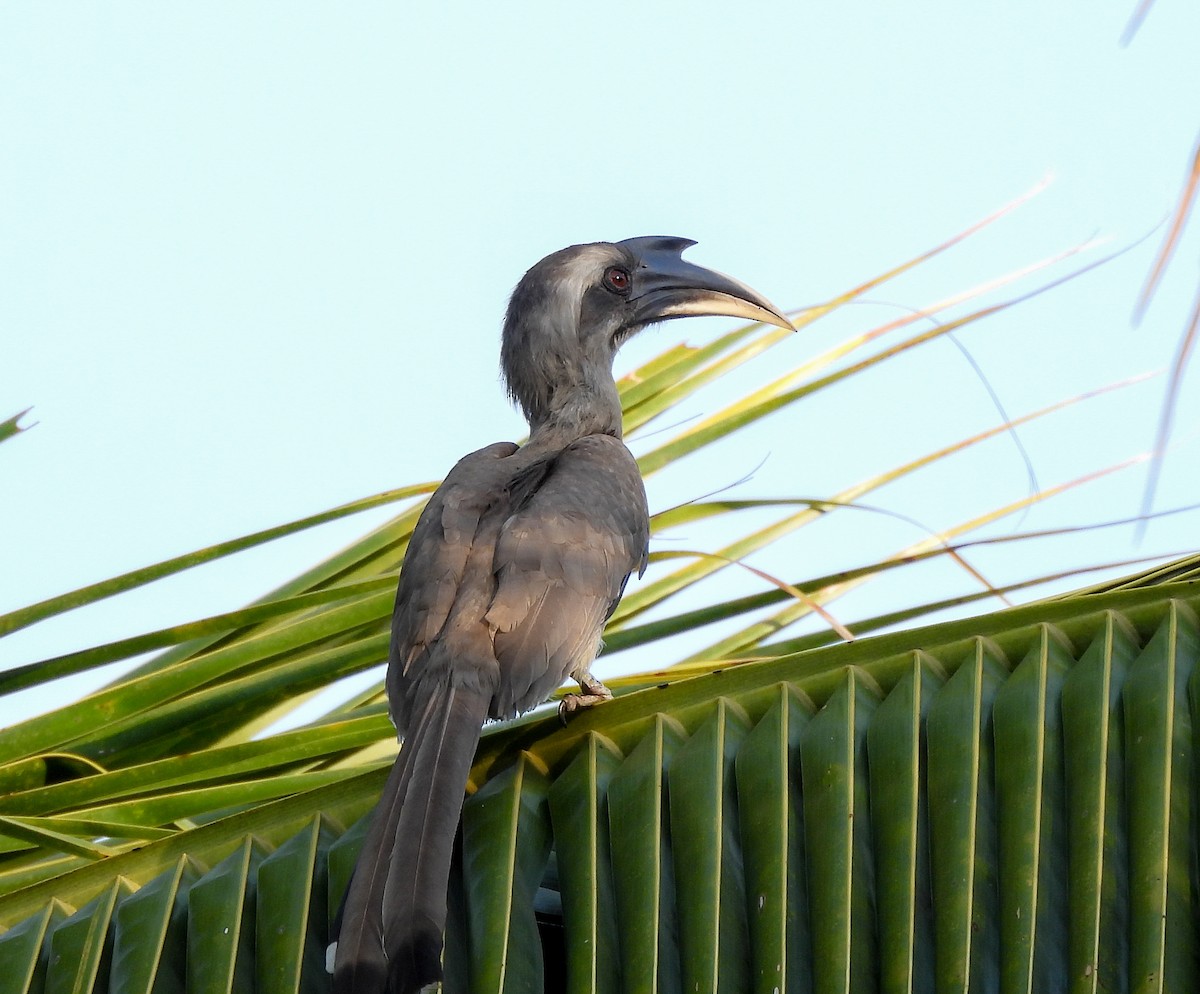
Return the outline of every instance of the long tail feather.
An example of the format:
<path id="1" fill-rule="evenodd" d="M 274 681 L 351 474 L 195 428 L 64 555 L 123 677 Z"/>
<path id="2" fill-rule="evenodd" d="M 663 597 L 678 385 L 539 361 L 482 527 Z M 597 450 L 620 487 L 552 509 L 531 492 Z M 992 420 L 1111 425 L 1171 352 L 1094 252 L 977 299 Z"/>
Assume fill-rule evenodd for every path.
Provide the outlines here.
<path id="1" fill-rule="evenodd" d="M 480 692 L 444 686 L 435 688 L 414 711 L 415 718 L 387 782 L 357 864 L 343 906 L 334 977 L 334 994 L 412 994 L 441 977 L 441 955 L 446 915 L 446 889 L 455 835 L 469 772 L 489 702 Z"/>

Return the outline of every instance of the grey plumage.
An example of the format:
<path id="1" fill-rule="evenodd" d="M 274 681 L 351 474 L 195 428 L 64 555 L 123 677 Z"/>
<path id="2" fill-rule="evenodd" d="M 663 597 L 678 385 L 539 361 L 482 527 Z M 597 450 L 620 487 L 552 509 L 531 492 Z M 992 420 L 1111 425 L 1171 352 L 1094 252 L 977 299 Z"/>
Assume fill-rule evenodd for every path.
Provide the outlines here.
<path id="1" fill-rule="evenodd" d="M 415 529 L 402 568 L 394 613 L 386 684 L 390 713 L 404 744 L 381 797 L 343 905 L 336 949 L 335 994 L 385 991 L 408 994 L 439 978 L 447 876 L 467 777 L 484 720 L 514 716 L 542 702 L 570 676 L 586 691 L 575 703 L 591 704 L 608 693 L 590 674 L 604 623 L 616 607 L 630 574 L 645 570 L 650 527 L 645 493 L 635 460 L 621 441 L 621 409 L 610 366 L 621 343 L 648 323 L 696 314 L 725 314 L 790 326 L 780 312 L 751 289 L 728 277 L 682 261 L 687 239 L 652 237 L 573 246 L 542 259 L 519 283 L 510 300 L 502 341 L 502 366 L 509 391 L 531 423 L 527 444 L 496 443 L 460 459 L 430 500 Z"/>

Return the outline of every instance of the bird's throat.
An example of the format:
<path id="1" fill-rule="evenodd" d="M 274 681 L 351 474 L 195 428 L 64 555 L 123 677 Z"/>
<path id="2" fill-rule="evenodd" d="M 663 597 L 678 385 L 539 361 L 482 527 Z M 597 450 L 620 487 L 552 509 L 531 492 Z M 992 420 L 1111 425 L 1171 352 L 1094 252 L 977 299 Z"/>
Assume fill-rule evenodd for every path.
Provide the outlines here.
<path id="1" fill-rule="evenodd" d="M 555 441 L 564 446 L 577 439 L 590 435 L 601 434 L 622 438 L 622 414 L 619 396 L 610 374 L 600 382 L 573 384 L 556 389 L 541 416 L 531 422 L 531 439 L 543 442 Z"/>

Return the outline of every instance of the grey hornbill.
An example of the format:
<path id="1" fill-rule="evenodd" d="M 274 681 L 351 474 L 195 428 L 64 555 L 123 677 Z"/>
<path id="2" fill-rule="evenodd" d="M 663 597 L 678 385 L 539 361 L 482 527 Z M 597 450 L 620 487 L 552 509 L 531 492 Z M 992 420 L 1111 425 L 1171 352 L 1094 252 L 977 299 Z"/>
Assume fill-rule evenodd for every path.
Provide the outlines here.
<path id="1" fill-rule="evenodd" d="M 484 721 L 510 717 L 540 704 L 570 676 L 583 690 L 563 700 L 566 711 L 612 696 L 589 672 L 599 649 L 602 626 L 617 605 L 629 576 L 647 565 L 649 522 L 645 491 L 635 460 L 622 441 L 621 407 L 612 374 L 613 356 L 624 341 L 649 323 L 696 315 L 727 315 L 792 327 L 777 307 L 738 280 L 685 262 L 680 254 L 694 242 L 677 237 L 641 237 L 618 242 L 576 245 L 551 254 L 528 271 L 512 294 L 503 328 L 502 366 L 509 393 L 529 420 L 530 436 L 525 445 L 497 442 L 460 459 L 434 494 L 414 529 L 399 580 L 386 681 L 390 715 L 404 743 L 383 791 L 344 901 L 334 953 L 334 994 L 386 991 L 408 994 L 440 978 L 449 865 L 468 774 Z"/>

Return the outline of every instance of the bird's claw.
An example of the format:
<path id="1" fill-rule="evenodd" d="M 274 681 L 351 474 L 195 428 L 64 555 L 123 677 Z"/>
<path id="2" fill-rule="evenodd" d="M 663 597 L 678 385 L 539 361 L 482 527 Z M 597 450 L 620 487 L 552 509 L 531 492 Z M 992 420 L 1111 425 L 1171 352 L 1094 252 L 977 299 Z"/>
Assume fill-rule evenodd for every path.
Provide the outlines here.
<path id="1" fill-rule="evenodd" d="M 569 693 L 564 695 L 559 706 L 559 716 L 561 721 L 566 724 L 570 716 L 580 710 L 589 708 L 612 699 L 614 694 L 600 681 L 589 674 L 579 681 L 582 694 Z"/>

